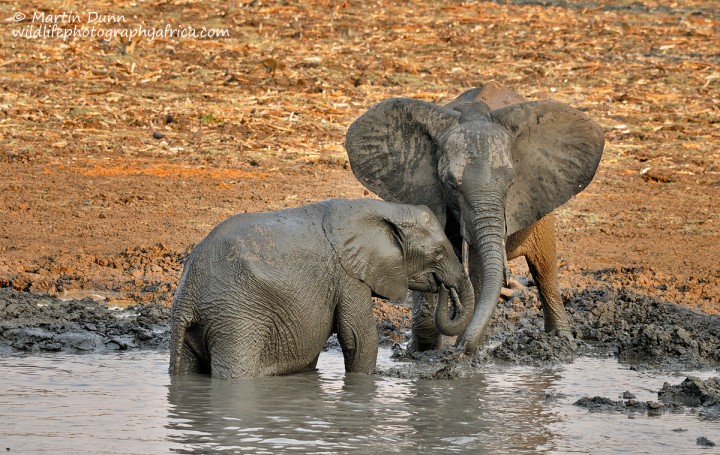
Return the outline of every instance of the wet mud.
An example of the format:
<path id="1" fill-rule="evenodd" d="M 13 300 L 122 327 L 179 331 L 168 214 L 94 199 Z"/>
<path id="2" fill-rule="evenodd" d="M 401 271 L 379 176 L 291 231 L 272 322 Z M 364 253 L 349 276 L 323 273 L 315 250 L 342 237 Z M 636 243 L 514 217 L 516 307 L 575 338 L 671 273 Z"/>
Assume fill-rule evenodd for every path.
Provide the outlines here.
<path id="1" fill-rule="evenodd" d="M 500 344 L 488 351 L 489 358 L 516 363 L 539 365 L 557 362 L 567 362 L 579 355 L 612 355 L 622 362 L 636 364 L 638 368 L 706 368 L 720 366 L 720 317 L 703 313 L 637 293 L 619 286 L 602 289 L 586 289 L 564 292 L 565 307 L 569 315 L 574 338 L 570 340 L 545 333 L 539 304 L 534 288 L 508 302 L 501 303 L 495 317 L 491 338 Z"/>
<path id="2" fill-rule="evenodd" d="M 590 412 L 622 413 L 627 415 L 638 414 L 645 414 L 651 416 L 657 416 L 667 412 L 674 413 L 684 413 L 688 411 L 702 418 L 713 419 L 720 419 L 720 377 L 712 377 L 705 380 L 692 376 L 686 378 L 682 383 L 672 385 L 666 382 L 657 392 L 658 400 L 641 401 L 636 399 L 635 395 L 629 391 L 625 391 L 619 396 L 619 400 L 601 396 L 583 397 L 576 401 L 573 405 L 586 409 Z M 712 447 L 717 443 L 705 437 L 698 437 L 696 443 L 701 446 Z M 672 431 L 688 431 L 681 428 Z"/>
<path id="3" fill-rule="evenodd" d="M 464 368 L 489 363 L 543 366 L 572 362 L 577 356 L 598 356 L 615 357 L 637 369 L 705 369 L 720 366 L 720 317 L 703 313 L 681 306 L 657 300 L 622 288 L 590 289 L 565 292 L 564 299 L 571 323 L 574 338 L 565 338 L 544 331 L 542 314 L 535 288 L 530 288 L 521 294 L 499 304 L 485 348 L 471 358 L 460 355 L 453 349 L 452 340 L 448 340 L 443 350 L 411 354 L 398 344 L 393 347 L 394 355 L 397 359 L 413 360 L 436 367 L 434 371 L 422 370 L 419 376 L 450 378 L 467 376 Z M 394 375 L 416 374 L 399 369 L 390 373 Z"/>
<path id="4" fill-rule="evenodd" d="M 570 362 L 578 356 L 616 356 L 620 362 L 632 364 L 633 368 L 704 369 L 720 366 L 720 317 L 699 312 L 686 307 L 665 302 L 621 288 L 565 290 L 564 301 L 570 318 L 574 339 L 565 338 L 544 332 L 542 315 L 535 287 L 531 287 L 512 298 L 499 303 L 485 348 L 472 357 L 460 355 L 453 347 L 453 339 L 447 339 L 442 350 L 409 354 L 404 347 L 410 336 L 410 318 L 408 312 L 386 303 L 376 302 L 375 313 L 381 345 L 392 348 L 395 359 L 422 365 L 417 368 L 400 368 L 391 374 L 452 378 L 473 374 L 462 371 L 488 362 L 542 366 Z M 124 349 L 166 349 L 168 345 L 170 308 L 166 305 L 150 302 L 113 310 L 105 303 L 88 298 L 62 300 L 48 294 L 24 292 L 0 287 L 0 352 L 76 351 L 81 352 Z M 331 341 L 327 344 L 329 349 L 338 347 Z"/>
<path id="5" fill-rule="evenodd" d="M 141 304 L 122 309 L 118 308 L 113 309 L 90 298 L 64 301 L 46 294 L 39 294 L 17 291 L 10 288 L 0 288 L 0 353 L 9 354 L 21 352 L 26 353 L 59 352 L 84 353 L 136 349 L 166 349 L 169 343 L 169 325 L 170 309 L 157 303 Z"/>

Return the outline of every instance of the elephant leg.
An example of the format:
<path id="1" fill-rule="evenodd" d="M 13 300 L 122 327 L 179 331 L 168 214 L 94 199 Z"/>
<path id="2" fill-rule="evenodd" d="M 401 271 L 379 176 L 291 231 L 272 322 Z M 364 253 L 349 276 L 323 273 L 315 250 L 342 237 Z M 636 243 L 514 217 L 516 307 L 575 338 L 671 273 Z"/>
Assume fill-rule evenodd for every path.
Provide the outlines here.
<path id="1" fill-rule="evenodd" d="M 437 331 L 434 318 L 434 314 L 437 297 L 437 293 L 427 293 L 411 290 L 408 297 L 412 306 L 412 331 L 411 340 L 407 348 L 408 352 L 420 352 L 439 349 L 442 345 L 442 335 Z M 450 210 L 447 210 L 446 217 L 445 233 L 453 248 L 457 257 L 462 260 L 462 238 L 460 234 L 460 225 Z"/>
<path id="2" fill-rule="evenodd" d="M 437 297 L 435 293 L 425 293 L 417 291 L 411 291 L 408 298 L 412 300 L 412 335 L 411 340 L 407 348 L 408 352 L 419 352 L 438 349 L 441 344 L 441 334 L 437 331 L 434 320 L 434 308 Z"/>
<path id="3" fill-rule="evenodd" d="M 525 256 L 531 274 L 538 288 L 540 300 L 542 306 L 546 332 L 556 331 L 563 334 L 570 334 L 570 326 L 568 318 L 562 299 L 558 280 L 556 247 L 554 223 L 554 218 L 552 214 L 548 214 L 533 225 L 518 252 Z"/>
<path id="4" fill-rule="evenodd" d="M 269 371 L 261 366 L 257 358 L 259 355 L 258 347 L 241 343 L 239 340 L 231 339 L 227 337 L 221 337 L 214 345 L 210 347 L 211 367 L 211 376 L 223 379 L 233 379 L 272 375 L 278 373 L 273 371 Z"/>
<path id="5" fill-rule="evenodd" d="M 210 363 L 208 355 L 204 352 L 202 338 L 197 325 L 192 324 L 188 327 L 183 329 L 182 335 L 178 335 L 182 341 L 173 339 L 173 343 L 181 342 L 182 344 L 176 351 L 175 347 L 171 353 L 171 363 L 173 371 L 179 373 L 189 373 L 210 374 Z"/>
<path id="6" fill-rule="evenodd" d="M 370 288 L 358 281 L 347 289 L 337 307 L 335 316 L 337 336 L 342 349 L 346 372 L 369 373 L 375 368 L 379 344 L 377 328 L 373 317 L 371 293 Z"/>

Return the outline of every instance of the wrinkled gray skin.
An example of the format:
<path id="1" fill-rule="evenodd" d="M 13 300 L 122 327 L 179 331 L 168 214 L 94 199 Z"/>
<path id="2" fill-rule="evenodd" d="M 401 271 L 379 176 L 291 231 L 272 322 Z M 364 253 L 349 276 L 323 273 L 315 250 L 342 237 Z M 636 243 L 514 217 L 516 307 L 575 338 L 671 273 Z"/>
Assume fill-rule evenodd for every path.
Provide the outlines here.
<path id="1" fill-rule="evenodd" d="M 444 285 L 451 297 L 440 305 L 438 330 L 450 334 L 463 332 L 473 313 L 474 293 L 470 282 L 435 216 L 427 208 L 368 199 L 352 200 L 335 199 L 276 212 L 239 214 L 223 222 L 195 247 L 185 265 L 172 308 L 170 373 L 199 372 L 222 378 L 234 378 L 286 374 L 315 367 L 319 354 L 331 333 L 337 333 L 343 351 L 346 371 L 369 372 L 375 365 L 378 348 L 378 335 L 372 311 L 372 293 L 398 302 L 404 300 L 409 289 L 436 293 Z"/>
<path id="2" fill-rule="evenodd" d="M 392 98 L 375 105 L 349 127 L 345 144 L 354 174 L 368 188 L 387 201 L 427 205 L 441 221 L 459 256 L 462 240 L 469 244 L 469 268 L 476 295 L 475 311 L 469 326 L 457 343 L 469 354 L 479 347 L 497 304 L 506 276 L 506 260 L 525 255 L 540 292 L 547 330 L 570 337 L 570 329 L 557 282 L 554 223 L 550 212 L 586 187 L 594 177 L 605 143 L 602 129 L 582 112 L 555 101 L 531 102 L 491 81 L 481 87 L 467 91 L 446 106 L 405 98 Z M 411 349 L 422 350 L 437 348 L 440 337 L 429 322 L 434 295 L 415 295 Z"/>

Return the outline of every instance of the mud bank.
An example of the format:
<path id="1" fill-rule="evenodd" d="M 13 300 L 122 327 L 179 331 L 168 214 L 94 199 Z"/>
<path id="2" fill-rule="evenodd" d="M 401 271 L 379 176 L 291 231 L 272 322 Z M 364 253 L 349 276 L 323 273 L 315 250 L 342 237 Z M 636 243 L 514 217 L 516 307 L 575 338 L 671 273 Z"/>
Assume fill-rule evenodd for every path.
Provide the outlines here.
<path id="1" fill-rule="evenodd" d="M 637 368 L 706 368 L 720 365 L 720 317 L 708 315 L 688 308 L 641 295 L 620 287 L 612 288 L 565 291 L 563 296 L 570 319 L 574 340 L 569 340 L 545 333 L 539 303 L 533 288 L 512 300 L 500 304 L 493 325 L 491 339 L 500 343 L 484 354 L 491 358 L 513 363 L 540 364 L 571 361 L 577 355 L 614 355 L 622 362 L 637 364 Z"/>
<path id="2" fill-rule="evenodd" d="M 569 339 L 546 333 L 535 288 L 530 288 L 517 297 L 499 304 L 485 349 L 479 352 L 471 359 L 458 359 L 450 341 L 443 350 L 420 353 L 407 353 L 399 344 L 394 347 L 394 356 L 399 359 L 414 359 L 430 365 L 436 365 L 434 369 L 420 371 L 420 375 L 437 378 L 461 377 L 467 375 L 462 365 L 481 365 L 489 362 L 541 366 L 572 362 L 577 356 L 611 356 L 638 369 L 704 369 L 720 366 L 720 318 L 637 294 L 621 288 L 565 291 L 564 300 L 570 319 L 574 339 Z M 405 374 L 399 371 L 391 374 Z"/>
<path id="3" fill-rule="evenodd" d="M 64 351 L 82 353 L 134 349 L 166 349 L 169 342 L 169 308 L 155 303 L 132 306 L 125 309 L 111 309 L 104 305 L 89 298 L 64 301 L 48 295 L 15 291 L 9 288 L 1 288 L 0 293 L 0 353 L 14 353 L 19 352 L 32 353 Z"/>
<path id="4" fill-rule="evenodd" d="M 146 303 L 155 302 L 170 305 L 185 261 L 190 249 L 174 250 L 159 242 L 149 246 L 127 248 L 120 252 L 104 255 L 84 254 L 45 256 L 32 261 L 32 265 L 10 272 L 4 269 L 0 260 L 0 287 L 10 287 L 20 291 L 50 294 L 62 298 L 93 294 L 103 294 L 111 304 L 123 306 L 134 303 Z"/>
<path id="5" fill-rule="evenodd" d="M 422 353 L 407 353 L 402 346 L 409 339 L 410 319 L 402 311 L 392 316 L 383 305 L 376 312 L 381 343 L 388 347 L 395 344 L 393 349 L 398 359 L 409 359 L 436 366 L 431 374 L 452 375 L 447 371 L 457 369 L 456 364 L 483 364 L 489 362 L 534 365 L 544 365 L 571 362 L 576 356 L 616 356 L 622 362 L 632 363 L 635 368 L 681 368 L 702 369 L 720 365 L 720 317 L 706 314 L 620 289 L 566 290 L 564 297 L 575 339 L 562 338 L 544 332 L 541 312 L 535 288 L 528 288 L 525 292 L 508 301 L 501 302 L 496 312 L 487 346 L 474 357 L 458 363 L 449 339 L 445 350 Z M 107 305 L 88 298 L 64 301 L 49 295 L 16 291 L 10 288 L 0 288 L 0 352 L 76 351 L 81 352 L 126 349 L 166 349 L 168 345 L 170 308 L 156 303 L 141 304 L 123 309 L 109 309 Z"/>

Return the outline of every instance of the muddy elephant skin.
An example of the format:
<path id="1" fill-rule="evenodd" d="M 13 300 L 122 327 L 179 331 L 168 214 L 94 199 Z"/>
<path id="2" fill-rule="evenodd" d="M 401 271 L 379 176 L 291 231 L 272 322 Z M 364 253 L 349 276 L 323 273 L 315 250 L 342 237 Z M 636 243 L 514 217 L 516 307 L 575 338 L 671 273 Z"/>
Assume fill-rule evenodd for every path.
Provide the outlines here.
<path id="1" fill-rule="evenodd" d="M 368 199 L 354 200 L 335 199 L 281 211 L 237 215 L 222 223 L 194 248 L 185 265 L 172 308 L 170 373 L 199 372 L 222 378 L 234 378 L 286 374 L 315 367 L 322 348 L 332 333 L 337 333 L 343 353 L 346 371 L 369 372 L 375 367 L 378 345 L 378 335 L 372 312 L 372 294 L 398 301 L 405 299 L 409 289 L 433 293 L 447 287 L 450 298 L 441 304 L 439 330 L 459 333 L 466 327 L 473 313 L 474 293 L 471 283 L 435 216 L 427 208 Z"/>

